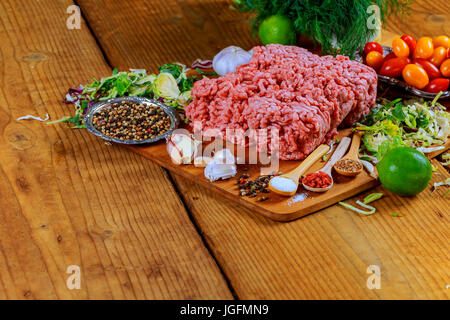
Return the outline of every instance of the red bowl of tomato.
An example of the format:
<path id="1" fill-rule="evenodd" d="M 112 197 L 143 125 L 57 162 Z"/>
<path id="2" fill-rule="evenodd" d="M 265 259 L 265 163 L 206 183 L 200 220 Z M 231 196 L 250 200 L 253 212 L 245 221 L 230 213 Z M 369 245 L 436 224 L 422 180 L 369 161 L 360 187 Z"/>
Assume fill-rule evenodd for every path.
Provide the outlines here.
<path id="1" fill-rule="evenodd" d="M 355 60 L 364 63 L 371 62 L 368 64 L 374 66 L 377 70 L 378 78 L 380 82 L 407 92 L 420 97 L 428 99 L 434 99 L 439 92 L 443 92 L 439 100 L 450 99 L 450 91 L 449 87 L 450 79 L 442 76 L 439 69 L 426 59 L 419 58 L 413 59 L 406 54 L 404 57 L 398 56 L 399 52 L 395 54 L 391 47 L 381 46 L 382 50 L 377 46 L 376 48 L 366 48 L 362 50 L 356 55 Z M 396 49 L 398 50 L 407 50 L 400 45 Z M 409 85 L 403 78 L 407 77 Z M 408 43 L 409 47 L 412 44 Z"/>

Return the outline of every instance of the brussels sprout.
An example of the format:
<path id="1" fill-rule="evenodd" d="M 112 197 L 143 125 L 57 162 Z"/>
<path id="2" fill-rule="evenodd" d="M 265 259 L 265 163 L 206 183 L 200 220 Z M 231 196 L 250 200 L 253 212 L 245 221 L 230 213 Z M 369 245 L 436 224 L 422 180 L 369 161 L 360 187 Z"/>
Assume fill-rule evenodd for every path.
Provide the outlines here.
<path id="1" fill-rule="evenodd" d="M 190 91 L 186 91 L 179 95 L 179 96 L 177 101 L 179 105 L 184 106 L 188 105 L 191 100 L 191 91 L 189 90 Z"/>
<path id="2" fill-rule="evenodd" d="M 363 137 L 363 142 L 367 150 L 375 154 L 378 150 L 378 148 L 383 142 L 391 140 L 389 136 L 383 133 L 379 132 L 378 133 L 366 132 Z"/>
<path id="3" fill-rule="evenodd" d="M 165 99 L 175 100 L 179 97 L 180 93 L 176 80 L 171 73 L 160 73 L 157 77 L 154 84 L 154 91 L 156 96 L 161 97 Z"/>

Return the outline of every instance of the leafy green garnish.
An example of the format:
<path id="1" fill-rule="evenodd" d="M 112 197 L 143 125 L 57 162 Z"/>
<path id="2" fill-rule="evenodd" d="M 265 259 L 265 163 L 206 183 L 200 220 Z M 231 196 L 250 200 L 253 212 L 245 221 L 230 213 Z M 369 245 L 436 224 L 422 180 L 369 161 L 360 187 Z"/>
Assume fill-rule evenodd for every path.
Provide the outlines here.
<path id="1" fill-rule="evenodd" d="M 175 79 L 179 78 L 182 72 L 182 68 L 180 65 L 173 63 L 169 63 L 171 64 L 166 64 L 162 66 L 160 66 L 158 70 L 159 70 L 160 73 L 168 73 L 172 74 Z"/>
<path id="2" fill-rule="evenodd" d="M 218 74 L 215 72 L 207 72 L 202 70 L 198 68 L 194 69 L 196 70 L 196 72 L 202 75 L 206 75 L 213 76 Z"/>

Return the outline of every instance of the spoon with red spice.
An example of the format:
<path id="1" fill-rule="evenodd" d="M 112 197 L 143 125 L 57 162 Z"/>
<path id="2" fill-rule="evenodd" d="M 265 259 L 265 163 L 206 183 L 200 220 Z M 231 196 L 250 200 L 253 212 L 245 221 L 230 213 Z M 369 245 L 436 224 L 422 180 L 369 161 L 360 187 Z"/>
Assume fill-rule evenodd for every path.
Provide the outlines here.
<path id="1" fill-rule="evenodd" d="M 334 183 L 331 173 L 332 169 L 336 162 L 340 160 L 345 154 L 350 144 L 351 139 L 344 136 L 331 157 L 325 166 L 321 169 L 315 172 L 309 174 L 304 178 L 302 179 L 302 183 L 305 189 L 314 192 L 323 192 L 327 191 L 333 187 Z"/>

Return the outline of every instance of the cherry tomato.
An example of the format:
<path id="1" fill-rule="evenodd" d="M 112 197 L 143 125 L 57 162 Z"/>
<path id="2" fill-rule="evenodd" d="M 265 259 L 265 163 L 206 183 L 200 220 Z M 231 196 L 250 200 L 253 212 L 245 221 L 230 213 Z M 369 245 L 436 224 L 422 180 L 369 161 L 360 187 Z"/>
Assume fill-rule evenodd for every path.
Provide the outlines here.
<path id="1" fill-rule="evenodd" d="M 377 51 L 372 51 L 368 53 L 366 57 L 366 64 L 376 70 L 377 70 L 382 66 L 383 62 L 384 59 L 382 54 Z"/>
<path id="2" fill-rule="evenodd" d="M 432 93 L 438 93 L 441 91 L 447 91 L 448 87 L 449 89 L 450 80 L 445 78 L 436 78 L 429 82 L 429 83 L 424 89 L 424 91 Z"/>
<path id="3" fill-rule="evenodd" d="M 436 36 L 433 40 L 433 43 L 434 47 L 438 47 L 442 46 L 446 48 L 450 48 L 450 38 L 446 36 L 442 35 L 437 37 Z"/>
<path id="4" fill-rule="evenodd" d="M 417 42 L 416 41 L 411 35 L 404 35 L 400 38 L 408 45 L 411 55 L 413 53 L 416 47 Z"/>
<path id="5" fill-rule="evenodd" d="M 450 59 L 447 59 L 441 64 L 440 69 L 441 72 L 444 77 L 450 77 Z"/>
<path id="6" fill-rule="evenodd" d="M 396 58 L 396 55 L 392 52 L 391 52 L 385 56 L 383 60 L 383 63 L 387 61 L 388 60 L 393 59 L 391 58 Z"/>
<path id="7" fill-rule="evenodd" d="M 422 89 L 427 86 L 429 82 L 429 78 L 425 70 L 419 66 L 414 64 L 409 64 L 407 65 L 406 65 L 402 72 L 403 79 L 410 85 L 418 89 Z"/>
<path id="8" fill-rule="evenodd" d="M 429 61 L 438 67 L 439 67 L 446 58 L 448 53 L 448 49 L 442 46 L 434 49 L 433 55 L 431 57 Z"/>
<path id="9" fill-rule="evenodd" d="M 413 63 L 423 68 L 427 73 L 429 77 L 429 79 L 434 79 L 440 77 L 441 77 L 441 73 L 438 67 L 433 64 L 430 61 L 423 59 L 418 58 L 420 59 L 415 59 L 414 58 Z"/>
<path id="10" fill-rule="evenodd" d="M 408 64 L 408 60 L 405 58 L 396 57 L 388 60 L 384 62 L 379 72 L 380 75 L 391 77 L 399 77 L 402 73 L 403 68 Z"/>
<path id="11" fill-rule="evenodd" d="M 364 52 L 366 55 L 370 53 L 368 52 L 375 51 L 376 51 L 382 54 L 383 56 L 383 49 L 381 45 L 379 43 L 375 42 L 367 42 L 364 48 Z"/>
<path id="12" fill-rule="evenodd" d="M 427 59 L 431 57 L 433 53 L 434 49 L 433 42 L 431 38 L 429 37 L 423 37 L 418 40 L 413 56 L 415 58 L 422 58 Z"/>
<path id="13" fill-rule="evenodd" d="M 405 41 L 404 41 L 400 38 L 395 38 L 392 43 L 392 49 L 396 56 L 399 57 L 408 57 L 410 53 L 410 51 L 409 47 Z"/>

